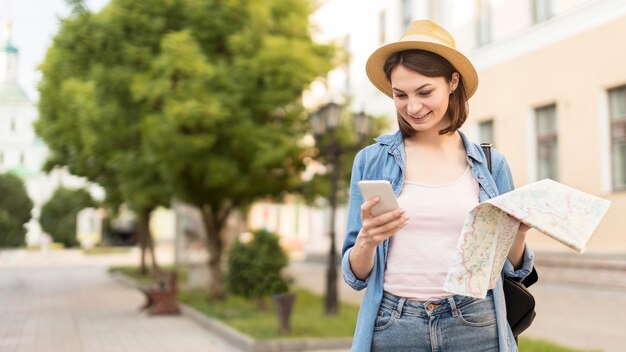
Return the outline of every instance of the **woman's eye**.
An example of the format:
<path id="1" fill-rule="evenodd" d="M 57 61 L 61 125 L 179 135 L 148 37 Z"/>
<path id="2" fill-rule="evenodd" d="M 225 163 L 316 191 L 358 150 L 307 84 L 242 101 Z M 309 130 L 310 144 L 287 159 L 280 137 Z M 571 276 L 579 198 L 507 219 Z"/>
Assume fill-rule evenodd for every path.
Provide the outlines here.
<path id="1" fill-rule="evenodd" d="M 406 94 L 403 94 L 397 93 L 396 92 L 395 97 L 400 98 L 406 97 Z"/>
<path id="2" fill-rule="evenodd" d="M 428 92 L 420 92 L 419 95 L 422 96 L 429 96 L 431 93 L 431 91 L 426 91 Z"/>

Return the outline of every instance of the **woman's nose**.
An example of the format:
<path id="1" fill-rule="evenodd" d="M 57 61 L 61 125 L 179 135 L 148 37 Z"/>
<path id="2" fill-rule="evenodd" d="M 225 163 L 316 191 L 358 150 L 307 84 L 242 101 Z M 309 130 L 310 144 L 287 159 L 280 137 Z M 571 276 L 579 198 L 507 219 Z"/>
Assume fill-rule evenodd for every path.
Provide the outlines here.
<path id="1" fill-rule="evenodd" d="M 409 99 L 407 106 L 407 112 L 412 115 L 417 114 L 422 108 L 422 103 L 417 99 Z"/>

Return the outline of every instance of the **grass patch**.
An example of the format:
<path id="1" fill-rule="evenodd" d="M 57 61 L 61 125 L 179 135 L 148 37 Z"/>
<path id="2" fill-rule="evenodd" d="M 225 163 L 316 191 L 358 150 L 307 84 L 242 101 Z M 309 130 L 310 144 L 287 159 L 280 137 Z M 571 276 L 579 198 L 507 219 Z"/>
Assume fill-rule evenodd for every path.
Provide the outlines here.
<path id="1" fill-rule="evenodd" d="M 178 293 L 178 300 L 211 317 L 217 319 L 247 335 L 259 340 L 277 338 L 294 338 L 313 337 L 320 338 L 343 337 L 352 337 L 355 327 L 358 310 L 356 305 L 341 303 L 338 316 L 329 317 L 324 314 L 324 299 L 304 290 L 297 290 L 290 323 L 291 333 L 287 336 L 279 334 L 279 325 L 277 316 L 270 303 L 267 310 L 259 311 L 254 303 L 241 297 L 229 296 L 226 301 L 208 302 L 205 290 L 187 290 Z"/>
<path id="2" fill-rule="evenodd" d="M 520 351 L 537 352 L 592 352 L 586 350 L 574 349 L 558 345 L 544 340 L 538 339 L 532 339 L 524 337 L 521 337 L 519 341 L 519 347 L 518 345 Z M 598 352 L 597 350 L 593 352 Z"/>
<path id="3" fill-rule="evenodd" d="M 86 255 L 98 255 L 119 254 L 126 254 L 131 252 L 132 248 L 128 247 L 93 247 L 91 248 L 87 248 L 83 249 L 83 253 Z"/>

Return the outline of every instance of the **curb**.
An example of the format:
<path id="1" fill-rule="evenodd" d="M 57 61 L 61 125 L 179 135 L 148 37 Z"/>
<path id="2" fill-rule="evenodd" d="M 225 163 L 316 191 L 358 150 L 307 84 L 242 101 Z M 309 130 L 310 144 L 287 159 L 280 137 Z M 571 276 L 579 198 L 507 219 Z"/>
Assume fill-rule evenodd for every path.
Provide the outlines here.
<path id="1" fill-rule="evenodd" d="M 117 282 L 122 285 L 131 288 L 135 288 L 139 287 L 135 280 L 128 276 L 120 272 L 115 271 L 117 272 L 108 272 L 111 277 Z"/>

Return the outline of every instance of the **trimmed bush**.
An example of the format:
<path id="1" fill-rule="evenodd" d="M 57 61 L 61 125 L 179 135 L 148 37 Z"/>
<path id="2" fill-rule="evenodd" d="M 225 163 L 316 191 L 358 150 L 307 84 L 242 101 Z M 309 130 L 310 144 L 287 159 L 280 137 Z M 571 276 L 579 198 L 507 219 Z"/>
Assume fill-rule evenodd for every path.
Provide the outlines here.
<path id="1" fill-rule="evenodd" d="M 279 235 L 263 230 L 253 232 L 253 238 L 248 242 L 237 241 L 229 252 L 228 265 L 227 285 L 231 293 L 262 302 L 264 298 L 270 295 L 288 292 L 288 282 L 282 275 L 281 271 L 287 266 L 288 262 L 287 256 L 279 244 Z"/>
<path id="2" fill-rule="evenodd" d="M 88 207 L 96 206 L 95 202 L 87 191 L 83 189 L 75 189 L 58 188 L 54 193 L 51 198 L 42 208 L 40 219 L 40 223 L 43 230 L 52 236 L 55 242 L 61 243 L 67 248 L 79 245 L 76 235 L 77 214 L 81 210 Z"/>
<path id="3" fill-rule="evenodd" d="M 26 191 L 23 181 L 18 177 L 12 174 L 0 174 L 0 247 L 19 247 L 25 245 L 25 239 L 26 231 L 24 224 L 30 220 L 33 203 Z"/>

